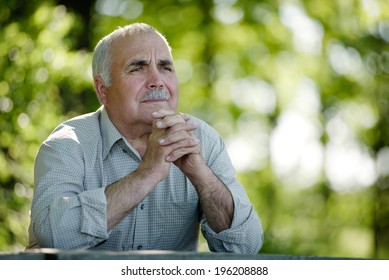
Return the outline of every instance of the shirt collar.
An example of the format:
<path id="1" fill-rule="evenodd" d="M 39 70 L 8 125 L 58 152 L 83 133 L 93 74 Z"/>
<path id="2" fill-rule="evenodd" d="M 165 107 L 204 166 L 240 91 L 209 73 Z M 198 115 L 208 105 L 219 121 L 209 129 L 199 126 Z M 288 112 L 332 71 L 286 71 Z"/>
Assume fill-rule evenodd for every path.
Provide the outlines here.
<path id="1" fill-rule="evenodd" d="M 105 108 L 103 107 L 99 110 L 101 110 L 100 124 L 103 142 L 103 155 L 102 155 L 104 159 L 107 156 L 111 149 L 114 144 L 119 140 L 123 138 L 119 131 L 116 128 L 109 118 L 108 114 Z"/>

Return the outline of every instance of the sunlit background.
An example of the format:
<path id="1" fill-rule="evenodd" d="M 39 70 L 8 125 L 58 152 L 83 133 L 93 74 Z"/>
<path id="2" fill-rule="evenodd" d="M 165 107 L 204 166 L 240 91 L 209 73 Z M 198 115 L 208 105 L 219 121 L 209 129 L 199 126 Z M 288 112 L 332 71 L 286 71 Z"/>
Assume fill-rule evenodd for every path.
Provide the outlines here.
<path id="1" fill-rule="evenodd" d="M 56 125 L 72 116 L 96 110 L 99 106 L 93 90 L 90 65 L 93 48 L 100 38 L 119 26 L 132 22 L 147 22 L 165 34 L 173 49 L 176 69 L 180 84 L 180 110 L 202 118 L 214 126 L 223 137 L 237 172 L 262 220 L 265 231 L 265 243 L 261 253 L 373 258 L 389 258 L 389 0 L 280 0 L 276 1 L 246 0 L 163 0 L 157 1 L 125 0 L 53 1 L 12 1 L 1 1 L 0 20 L 0 135 L 0 251 L 21 251 L 27 242 L 28 213 L 33 193 L 33 161 L 39 145 Z M 208 251 L 206 244 L 201 239 L 200 251 Z"/>

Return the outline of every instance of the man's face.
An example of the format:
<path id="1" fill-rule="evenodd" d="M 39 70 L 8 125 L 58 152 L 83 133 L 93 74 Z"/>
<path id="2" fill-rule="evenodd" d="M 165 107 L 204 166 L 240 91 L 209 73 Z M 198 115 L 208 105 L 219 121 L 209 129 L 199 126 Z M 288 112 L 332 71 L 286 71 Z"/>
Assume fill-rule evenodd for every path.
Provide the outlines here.
<path id="1" fill-rule="evenodd" d="M 161 109 L 176 111 L 178 99 L 178 84 L 173 65 L 173 61 L 168 47 L 164 41 L 159 35 L 152 33 L 139 33 L 117 39 L 110 46 L 110 52 L 112 64 L 111 71 L 111 86 L 107 88 L 106 99 L 102 102 L 105 106 L 113 123 L 122 127 L 128 127 L 134 124 L 151 124 L 153 119 L 151 115 L 152 113 Z"/>

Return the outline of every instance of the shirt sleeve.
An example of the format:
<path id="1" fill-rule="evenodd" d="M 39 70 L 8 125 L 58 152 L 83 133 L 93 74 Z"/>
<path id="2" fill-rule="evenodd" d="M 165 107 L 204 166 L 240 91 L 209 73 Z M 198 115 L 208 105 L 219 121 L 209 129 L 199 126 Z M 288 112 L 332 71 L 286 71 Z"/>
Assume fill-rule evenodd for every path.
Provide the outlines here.
<path id="1" fill-rule="evenodd" d="M 204 155 L 208 165 L 214 173 L 229 189 L 233 197 L 234 209 L 233 219 L 230 228 L 217 233 L 211 228 L 204 216 L 201 221 L 201 227 L 202 233 L 206 240 L 211 251 L 218 252 L 228 252 L 246 254 L 256 254 L 262 246 L 264 239 L 262 225 L 257 213 L 251 203 L 244 188 L 236 177 L 236 173 L 226 149 L 223 141 L 217 132 L 207 125 L 202 125 L 206 132 L 202 137 L 201 141 Z"/>
<path id="2" fill-rule="evenodd" d="M 240 195 L 235 192 L 232 192 L 234 204 L 234 212 L 232 224 L 230 228 L 217 233 L 210 227 L 204 218 L 201 223 L 202 232 L 208 243 L 210 250 L 214 252 L 227 252 L 245 254 L 254 254 L 258 253 L 263 243 L 263 232 L 261 223 L 257 214 L 250 203 L 240 201 Z"/>
<path id="3" fill-rule="evenodd" d="M 34 174 L 35 182 L 35 192 L 31 210 L 32 230 L 39 247 L 66 249 L 89 248 L 107 239 L 108 237 L 106 215 L 106 198 L 102 187 L 89 190 L 85 190 L 83 185 L 84 179 L 84 158 L 81 146 L 73 130 L 66 126 L 53 133 L 50 138 L 41 145 L 36 158 Z"/>

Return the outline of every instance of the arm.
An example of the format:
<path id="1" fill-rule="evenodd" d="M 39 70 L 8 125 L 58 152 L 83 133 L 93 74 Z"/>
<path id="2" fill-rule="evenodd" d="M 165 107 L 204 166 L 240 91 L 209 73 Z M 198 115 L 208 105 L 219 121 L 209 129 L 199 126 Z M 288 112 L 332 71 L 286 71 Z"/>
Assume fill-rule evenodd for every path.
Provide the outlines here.
<path id="1" fill-rule="evenodd" d="M 169 132 L 164 129 L 154 128 L 149 138 L 148 146 L 141 165 L 133 172 L 107 187 L 104 186 L 101 177 L 101 170 L 94 171 L 96 177 L 89 187 L 85 186 L 85 167 L 87 160 L 78 137 L 72 128 L 64 126 L 51 136 L 41 147 L 36 158 L 35 171 L 35 193 L 31 212 L 32 224 L 32 233 L 36 238 L 40 247 L 49 247 L 66 249 L 94 247 L 109 237 L 109 231 L 125 217 L 155 186 L 161 180 L 169 173 L 171 163 L 164 160 L 171 151 L 171 147 L 161 147 L 157 140 L 164 137 Z M 92 151 L 98 151 L 97 147 L 91 147 L 87 142 L 86 147 Z M 191 130 L 182 118 L 176 122 L 183 122 L 185 129 Z M 89 163 L 96 167 L 100 166 L 100 161 Z"/>
<path id="2" fill-rule="evenodd" d="M 108 238 L 105 215 L 106 203 L 103 189 L 97 184 L 96 188 L 87 190 L 83 186 L 85 169 L 83 152 L 73 131 L 68 126 L 63 126 L 52 135 L 41 146 L 36 157 L 34 175 L 35 185 L 34 196 L 31 211 L 32 234 L 36 239 L 40 247 L 45 247 L 66 249 L 75 248 L 89 248 Z"/>
<path id="3" fill-rule="evenodd" d="M 188 137 L 188 131 L 192 131 L 196 128 L 193 124 L 187 123 L 182 115 L 168 111 L 164 111 L 164 122 L 168 127 L 158 127 L 157 122 L 161 120 L 158 117 L 153 123 L 152 133 L 148 136 L 146 152 L 142 156 L 143 160 L 136 170 L 118 181 L 107 187 L 105 193 L 107 197 L 107 219 L 108 231 L 116 225 L 142 201 L 155 187 L 159 182 L 167 177 L 169 173 L 171 162 L 166 159 L 173 150 L 184 146 L 190 150 L 199 143 L 193 141 L 193 137 Z M 161 145 L 161 139 L 169 141 L 169 145 Z M 160 117 L 159 113 L 153 115 Z"/>
<path id="4" fill-rule="evenodd" d="M 261 224 L 257 214 L 253 208 L 242 185 L 237 181 L 226 151 L 223 149 L 221 153 L 209 167 L 202 161 L 197 165 L 193 165 L 193 169 L 186 174 L 198 192 L 204 218 L 202 220 L 202 232 L 207 241 L 211 251 L 256 254 L 260 249 L 263 242 L 263 232 Z"/>
<path id="5" fill-rule="evenodd" d="M 198 192 L 199 197 L 204 217 L 202 221 L 202 231 L 212 251 L 221 251 L 241 253 L 257 253 L 262 245 L 263 241 L 263 233 L 261 224 L 257 214 L 253 208 L 242 185 L 237 181 L 234 168 L 225 149 L 224 144 L 217 132 L 203 122 L 198 122 L 200 127 L 194 132 L 204 146 L 201 150 L 199 144 L 195 149 L 191 148 L 190 150 L 184 147 L 173 150 L 169 157 L 169 161 L 174 162 L 189 179 Z M 166 141 L 166 145 L 170 142 Z"/>
<path id="6" fill-rule="evenodd" d="M 194 142 L 192 139 L 192 145 L 188 147 L 184 144 L 178 147 L 172 147 L 172 150 L 167 161 L 174 162 L 189 179 L 195 187 L 200 199 L 201 206 L 208 221 L 211 226 L 215 231 L 219 232 L 230 227 L 232 220 L 234 209 L 233 202 L 231 194 L 228 188 L 217 178 L 209 167 L 205 163 L 201 154 L 201 150 L 199 145 L 199 141 Z M 175 114 L 165 111 L 156 116 L 164 118 L 160 119 L 163 128 L 167 128 L 172 127 L 177 124 L 164 114 Z M 164 138 L 164 141 L 161 145 L 166 147 L 174 145 L 178 141 L 174 133 Z M 184 131 L 184 136 L 180 137 L 183 139 L 191 138 L 197 140 L 191 131 Z"/>
<path id="7" fill-rule="evenodd" d="M 256 254 L 260 249 L 263 243 L 263 232 L 261 223 L 258 216 L 251 203 L 244 188 L 236 178 L 236 174 L 222 140 L 219 136 L 215 135 L 216 139 L 212 139 L 211 149 L 209 146 L 203 148 L 208 155 L 205 159 L 207 164 L 214 174 L 229 190 L 232 197 L 234 208 L 231 226 L 223 231 L 217 232 L 212 226 L 204 212 L 204 218 L 201 223 L 202 232 L 207 241 L 211 251 L 240 253 L 251 254 Z M 206 138 L 202 142 L 207 143 Z"/>
<path id="8" fill-rule="evenodd" d="M 234 207 L 232 196 L 230 190 L 220 180 L 205 163 L 200 153 L 187 155 L 178 159 L 175 163 L 186 175 L 192 183 L 198 193 L 201 207 L 208 223 L 215 232 L 220 232 L 229 228 L 230 228 L 233 219 Z"/>

